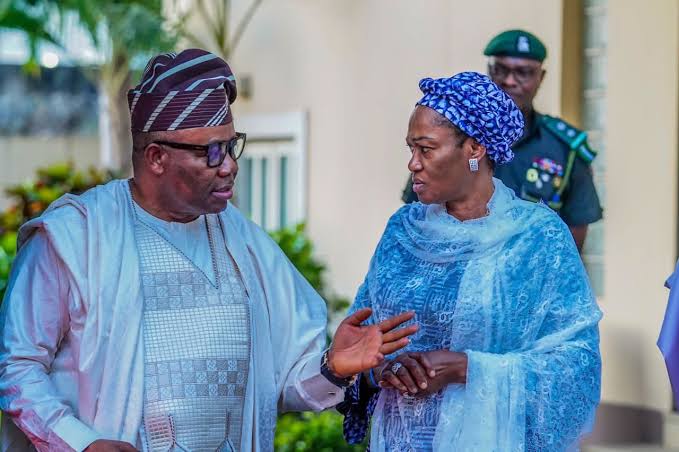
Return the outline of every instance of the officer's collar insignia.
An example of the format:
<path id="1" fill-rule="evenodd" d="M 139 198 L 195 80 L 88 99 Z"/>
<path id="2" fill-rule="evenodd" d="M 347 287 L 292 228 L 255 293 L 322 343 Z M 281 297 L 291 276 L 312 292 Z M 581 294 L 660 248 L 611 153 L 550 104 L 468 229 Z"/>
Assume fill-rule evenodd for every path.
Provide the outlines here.
<path id="1" fill-rule="evenodd" d="M 576 152 L 577 156 L 587 164 L 591 164 L 597 154 L 587 143 L 587 133 L 576 128 L 570 125 L 558 118 L 551 117 L 544 114 L 541 118 L 542 123 L 546 128 L 550 132 L 561 141 L 567 145 L 571 150 Z"/>

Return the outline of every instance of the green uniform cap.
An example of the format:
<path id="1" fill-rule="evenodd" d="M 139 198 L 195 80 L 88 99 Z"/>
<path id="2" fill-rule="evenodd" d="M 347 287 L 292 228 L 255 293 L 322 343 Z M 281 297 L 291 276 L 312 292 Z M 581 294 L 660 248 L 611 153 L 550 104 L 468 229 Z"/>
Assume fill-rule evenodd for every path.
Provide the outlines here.
<path id="1" fill-rule="evenodd" d="M 528 32 L 521 30 L 510 30 L 501 33 L 493 38 L 488 44 L 484 51 L 484 55 L 489 56 L 504 56 L 517 57 L 531 59 L 543 62 L 547 55 L 547 51 L 543 43 L 534 35 Z"/>

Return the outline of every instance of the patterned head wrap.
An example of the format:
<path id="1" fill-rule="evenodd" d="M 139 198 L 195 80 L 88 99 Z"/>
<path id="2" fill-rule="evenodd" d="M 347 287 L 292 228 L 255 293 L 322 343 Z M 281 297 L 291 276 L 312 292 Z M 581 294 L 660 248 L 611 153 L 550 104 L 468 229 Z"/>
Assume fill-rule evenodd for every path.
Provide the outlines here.
<path id="1" fill-rule="evenodd" d="M 485 75 L 474 72 L 462 72 L 450 78 L 433 79 L 428 77 L 420 81 L 419 86 L 424 95 L 417 104 L 431 108 L 445 117 L 466 134 L 473 138 L 486 147 L 487 155 L 497 164 L 503 164 L 512 160 L 514 155 L 510 147 L 522 136 L 524 129 L 523 115 L 511 98 Z"/>
<path id="2" fill-rule="evenodd" d="M 227 63 L 216 55 L 200 49 L 188 49 L 178 54 L 174 53 L 161 54 L 151 59 L 145 68 L 140 84 L 128 92 L 128 103 L 131 115 L 131 127 L 133 131 L 143 132 L 164 131 L 202 127 L 212 127 L 230 123 L 232 119 L 229 105 L 236 100 L 235 78 Z"/>

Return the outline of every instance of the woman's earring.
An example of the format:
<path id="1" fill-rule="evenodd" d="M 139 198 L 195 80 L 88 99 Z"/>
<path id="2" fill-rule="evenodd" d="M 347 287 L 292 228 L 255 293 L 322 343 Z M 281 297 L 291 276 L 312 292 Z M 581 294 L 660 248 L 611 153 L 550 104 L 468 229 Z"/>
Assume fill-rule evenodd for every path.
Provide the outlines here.
<path id="1" fill-rule="evenodd" d="M 476 172 L 479 170 L 478 159 L 476 158 L 471 158 L 473 159 L 469 159 L 469 167 L 471 171 L 472 172 Z"/>

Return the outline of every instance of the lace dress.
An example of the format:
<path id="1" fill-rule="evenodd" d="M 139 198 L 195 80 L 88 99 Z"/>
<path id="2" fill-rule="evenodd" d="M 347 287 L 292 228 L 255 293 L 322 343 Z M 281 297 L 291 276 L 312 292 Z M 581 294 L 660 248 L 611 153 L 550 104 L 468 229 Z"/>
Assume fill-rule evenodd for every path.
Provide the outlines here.
<path id="1" fill-rule="evenodd" d="M 577 450 L 578 440 L 591 427 L 600 392 L 600 361 L 597 324 L 601 316 L 568 228 L 547 207 L 523 201 L 496 179 L 495 192 L 488 205 L 488 217 L 462 222 L 447 214 L 443 206 L 415 203 L 403 207 L 391 218 L 371 262 L 369 271 L 352 308 L 373 307 L 376 321 L 413 309 L 421 329 L 412 339 L 407 351 L 454 350 L 468 353 L 467 385 L 454 384 L 427 398 L 404 397 L 395 390 L 373 390 L 362 380 L 349 390 L 340 409 L 345 415 L 345 436 L 351 444 L 363 440 L 372 415 L 371 451 L 546 451 Z"/>

